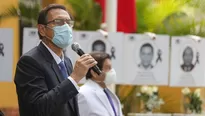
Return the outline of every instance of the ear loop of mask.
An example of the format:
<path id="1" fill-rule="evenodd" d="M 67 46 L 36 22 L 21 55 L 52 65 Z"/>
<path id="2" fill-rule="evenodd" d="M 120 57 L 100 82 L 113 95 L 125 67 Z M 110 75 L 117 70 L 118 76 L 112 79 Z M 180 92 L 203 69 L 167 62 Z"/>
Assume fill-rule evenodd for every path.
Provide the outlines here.
<path id="1" fill-rule="evenodd" d="M 47 34 L 46 32 L 44 37 L 46 38 L 46 41 L 52 41 L 52 38 L 47 35 Z M 54 30 L 46 25 L 44 25 L 45 28 L 49 28 L 47 29 Z"/>

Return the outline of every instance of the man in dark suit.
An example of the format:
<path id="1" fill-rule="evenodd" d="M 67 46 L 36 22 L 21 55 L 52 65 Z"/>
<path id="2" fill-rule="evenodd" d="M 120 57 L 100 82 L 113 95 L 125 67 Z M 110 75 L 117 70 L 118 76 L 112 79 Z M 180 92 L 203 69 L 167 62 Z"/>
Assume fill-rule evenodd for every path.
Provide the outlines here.
<path id="1" fill-rule="evenodd" d="M 45 8 L 39 13 L 38 24 L 38 31 L 40 39 L 42 40 L 39 45 L 28 52 L 21 57 L 17 64 L 16 72 L 14 81 L 15 81 L 16 88 L 18 97 L 19 108 L 20 112 L 20 116 L 79 116 L 77 101 L 77 96 L 79 88 L 77 84 L 86 74 L 89 69 L 90 68 L 97 64 L 97 63 L 89 54 L 85 54 L 77 60 L 73 69 L 70 59 L 66 57 L 63 53 L 63 49 L 70 45 L 72 41 L 72 32 L 73 22 L 70 14 L 66 10 L 65 6 L 55 4 L 51 4 Z"/>

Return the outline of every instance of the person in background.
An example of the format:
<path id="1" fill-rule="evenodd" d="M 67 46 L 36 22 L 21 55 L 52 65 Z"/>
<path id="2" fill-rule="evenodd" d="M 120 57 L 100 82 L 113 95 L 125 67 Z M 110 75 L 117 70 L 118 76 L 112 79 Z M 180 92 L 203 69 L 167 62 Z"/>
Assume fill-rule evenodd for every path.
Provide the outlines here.
<path id="1" fill-rule="evenodd" d="M 82 86 L 81 86 L 79 91 L 78 98 L 79 111 L 81 116 L 122 116 L 121 104 L 117 96 L 113 93 L 107 88 L 106 84 L 110 84 L 114 83 L 116 79 L 116 75 L 115 71 L 112 67 L 111 58 L 107 53 L 101 52 L 94 52 L 90 54 L 98 63 L 97 66 L 102 70 L 103 74 L 99 76 L 93 70 L 89 70 L 87 74 L 86 75 L 87 82 Z"/>
<path id="2" fill-rule="evenodd" d="M 149 43 L 146 43 L 142 45 L 140 49 L 139 55 L 140 57 L 141 63 L 139 64 L 138 65 L 139 68 L 142 69 L 146 70 L 154 68 L 153 67 L 152 62 L 154 54 L 154 50 L 153 46 Z"/>
<path id="3" fill-rule="evenodd" d="M 38 31 L 39 37 L 41 41 L 40 44 L 23 55 L 18 62 L 17 65 L 14 82 L 15 82 L 18 99 L 19 106 L 20 116 L 79 116 L 79 112 L 78 108 L 77 99 L 78 90 L 79 88 L 77 84 L 86 74 L 90 67 L 91 68 L 98 63 L 88 54 L 84 54 L 75 62 L 74 70 L 70 59 L 63 54 L 63 49 L 66 49 L 72 42 L 72 28 L 74 23 L 71 16 L 63 5 L 55 4 L 50 4 L 39 13 L 38 22 Z"/>
<path id="4" fill-rule="evenodd" d="M 195 67 L 194 66 L 192 63 L 194 55 L 193 51 L 191 47 L 186 47 L 183 52 L 183 64 L 181 66 L 182 70 L 186 72 L 188 72 L 193 71 L 191 70 Z"/>
<path id="5" fill-rule="evenodd" d="M 92 47 L 92 52 L 106 52 L 106 47 L 105 43 L 101 40 L 95 40 L 97 41 L 93 42 Z"/>

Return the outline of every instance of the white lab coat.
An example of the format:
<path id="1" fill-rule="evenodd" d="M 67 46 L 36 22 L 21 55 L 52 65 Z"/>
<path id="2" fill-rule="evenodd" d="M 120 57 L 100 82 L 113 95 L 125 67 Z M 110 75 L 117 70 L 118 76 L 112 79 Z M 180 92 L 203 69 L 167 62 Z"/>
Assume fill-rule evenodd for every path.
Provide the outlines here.
<path id="1" fill-rule="evenodd" d="M 78 104 L 79 108 L 80 116 L 114 116 L 114 113 L 109 101 L 105 93 L 104 92 L 102 87 L 101 87 L 95 82 L 91 80 L 87 80 L 87 82 L 82 86 L 80 88 L 78 96 Z M 114 98 L 116 103 L 117 103 L 117 116 L 122 116 L 122 114 L 121 105 L 119 100 L 117 96 L 110 91 L 109 90 L 109 95 L 110 95 Z"/>

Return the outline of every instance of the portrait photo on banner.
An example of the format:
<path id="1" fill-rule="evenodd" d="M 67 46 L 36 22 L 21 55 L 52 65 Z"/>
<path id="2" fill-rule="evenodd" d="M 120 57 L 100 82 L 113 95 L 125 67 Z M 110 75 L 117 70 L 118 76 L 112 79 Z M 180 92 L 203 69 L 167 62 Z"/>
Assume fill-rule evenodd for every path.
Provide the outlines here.
<path id="1" fill-rule="evenodd" d="M 103 50 L 101 51 L 108 49 L 105 47 L 107 47 L 106 43 L 102 40 L 104 40 L 104 36 L 100 33 L 95 31 L 75 31 L 74 40 L 74 42 L 80 43 L 79 44 L 81 48 L 85 53 L 89 53 L 94 51 L 95 50 Z M 82 84 L 85 83 L 86 79 L 84 78 L 78 83 Z M 75 53 L 75 54 L 77 58 L 79 57 L 78 54 Z M 100 42 L 96 42 L 96 40 L 101 40 Z"/>
<path id="2" fill-rule="evenodd" d="M 14 38 L 14 34 L 12 29 L 7 28 L 4 28 L 0 29 L 0 82 L 12 82 L 13 78 L 12 76 L 13 68 L 13 57 L 14 59 L 13 54 L 14 52 L 13 51 L 14 41 L 13 43 Z"/>
<path id="3" fill-rule="evenodd" d="M 168 83 L 168 74 L 169 44 L 169 36 L 163 35 L 157 35 L 154 37 L 148 35 L 142 34 L 127 34 L 125 38 L 126 38 L 124 43 L 125 45 L 125 49 L 124 56 L 126 56 L 124 59 L 124 76 L 123 80 L 128 84 L 137 84 L 142 85 L 146 84 L 157 85 L 167 85 Z"/>
<path id="4" fill-rule="evenodd" d="M 123 46 L 124 34 L 122 33 L 108 33 L 107 35 L 103 35 L 103 34 L 97 31 L 76 31 L 75 34 L 75 42 L 79 43 L 81 47 L 84 51 L 85 53 L 98 52 L 105 52 L 109 54 L 110 55 L 113 66 L 113 68 L 116 70 L 117 76 L 118 79 L 118 76 L 122 76 L 122 54 Z M 81 82 L 81 83 L 85 82 L 85 80 L 84 78 Z M 117 82 L 115 83 L 119 83 L 121 82 Z M 120 61 L 121 63 L 119 63 Z"/>
<path id="5" fill-rule="evenodd" d="M 205 47 L 205 42 L 203 39 L 197 40 L 197 41 L 192 38 L 188 36 L 182 36 L 178 37 L 172 37 L 172 45 L 171 66 L 170 85 L 173 86 L 186 86 L 195 87 L 202 86 L 205 84 L 204 71 L 204 58 L 203 51 Z"/>

